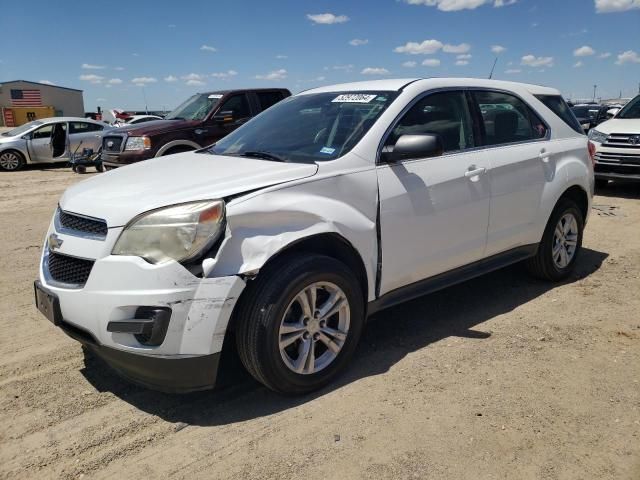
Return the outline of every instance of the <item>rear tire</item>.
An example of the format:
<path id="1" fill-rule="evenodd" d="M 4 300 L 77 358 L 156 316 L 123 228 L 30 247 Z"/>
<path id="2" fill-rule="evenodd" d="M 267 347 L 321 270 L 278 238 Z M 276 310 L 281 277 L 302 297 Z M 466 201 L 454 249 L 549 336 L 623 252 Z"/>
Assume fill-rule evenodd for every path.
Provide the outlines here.
<path id="1" fill-rule="evenodd" d="M 559 201 L 550 218 L 546 227 L 536 255 L 527 261 L 527 268 L 532 275 L 543 280 L 560 281 L 568 277 L 572 272 L 581 249 L 584 225 L 584 217 L 578 205 L 572 199 L 564 198 Z"/>
<path id="2" fill-rule="evenodd" d="M 331 257 L 312 254 L 294 254 L 279 258 L 262 270 L 256 279 L 246 287 L 236 313 L 237 319 L 236 337 L 238 353 L 245 367 L 254 378 L 272 390 L 284 394 L 303 394 L 323 387 L 344 369 L 353 357 L 364 325 L 364 299 L 357 279 L 345 265 Z"/>
<path id="3" fill-rule="evenodd" d="M 17 171 L 24 167 L 26 163 L 24 156 L 19 152 L 15 150 L 6 150 L 0 154 L 0 170 L 7 171 Z"/>

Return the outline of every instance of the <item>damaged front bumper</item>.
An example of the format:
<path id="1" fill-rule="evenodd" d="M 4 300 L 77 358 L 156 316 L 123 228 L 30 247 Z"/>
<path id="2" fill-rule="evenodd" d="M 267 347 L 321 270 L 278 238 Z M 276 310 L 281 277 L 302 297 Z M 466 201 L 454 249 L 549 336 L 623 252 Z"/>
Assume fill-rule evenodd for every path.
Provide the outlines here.
<path id="1" fill-rule="evenodd" d="M 96 260 L 86 283 L 80 288 L 65 288 L 48 278 L 44 253 L 39 279 L 36 283 L 36 302 L 43 313 L 66 333 L 102 358 L 119 373 L 128 379 L 154 389 L 172 392 L 182 392 L 206 389 L 214 386 L 221 351 L 228 323 L 236 303 L 245 285 L 244 280 L 237 276 L 210 278 L 197 278 L 175 261 L 153 266 L 137 256 L 109 256 Z M 153 329 L 153 317 L 144 313 L 149 312 L 164 312 L 162 328 L 159 335 Z"/>

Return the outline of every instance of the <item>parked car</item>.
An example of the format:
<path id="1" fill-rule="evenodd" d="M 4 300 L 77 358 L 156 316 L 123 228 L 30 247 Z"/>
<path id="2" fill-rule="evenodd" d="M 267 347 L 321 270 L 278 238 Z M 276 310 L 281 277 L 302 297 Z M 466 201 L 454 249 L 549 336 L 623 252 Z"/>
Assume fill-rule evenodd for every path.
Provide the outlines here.
<path id="1" fill-rule="evenodd" d="M 292 94 L 287 89 L 252 89 L 209 92 L 194 95 L 166 116 L 164 120 L 146 122 L 142 125 L 123 126 L 110 132 L 103 139 L 102 161 L 105 167 L 109 169 L 152 158 L 201 148 L 210 145 L 234 130 L 252 117 Z"/>
<path id="2" fill-rule="evenodd" d="M 44 164 L 56 162 L 69 162 L 71 154 L 80 148 L 92 148 L 96 151 L 101 147 L 101 134 L 112 127 L 104 123 L 90 119 L 77 117 L 53 117 L 30 122 L 0 135 L 0 170 L 13 171 L 21 169 L 24 165 L 33 163 Z"/>
<path id="3" fill-rule="evenodd" d="M 592 200 L 593 169 L 586 138 L 559 92 L 552 88 L 491 80 L 433 78 L 412 80 L 383 80 L 314 88 L 280 102 L 207 149 L 152 160 L 152 165 L 138 164 L 75 184 L 63 194 L 45 240 L 39 278 L 35 284 L 37 308 L 52 322 L 112 365 L 121 375 L 147 386 L 172 392 L 212 388 L 224 345 L 235 346 L 247 371 L 274 391 L 297 395 L 326 385 L 351 362 L 368 314 L 522 260 L 535 276 L 556 282 L 569 276 L 576 265 Z"/>
<path id="4" fill-rule="evenodd" d="M 596 186 L 601 188 L 607 185 L 609 180 L 625 180 L 640 181 L 640 95 L 638 95 L 617 112 L 614 118 L 603 123 L 589 132 L 589 138 L 595 150 L 595 170 Z"/>
<path id="5" fill-rule="evenodd" d="M 154 115 L 148 115 L 144 114 L 146 115 L 135 115 L 127 119 L 126 122 L 127 124 L 131 125 L 143 123 L 150 121 L 157 120 L 163 120 L 163 117 L 158 116 Z"/>
<path id="6" fill-rule="evenodd" d="M 608 114 L 610 107 L 603 105 L 577 105 L 571 108 L 571 109 L 584 131 L 587 132 L 592 128 L 605 121 L 611 117 Z"/>

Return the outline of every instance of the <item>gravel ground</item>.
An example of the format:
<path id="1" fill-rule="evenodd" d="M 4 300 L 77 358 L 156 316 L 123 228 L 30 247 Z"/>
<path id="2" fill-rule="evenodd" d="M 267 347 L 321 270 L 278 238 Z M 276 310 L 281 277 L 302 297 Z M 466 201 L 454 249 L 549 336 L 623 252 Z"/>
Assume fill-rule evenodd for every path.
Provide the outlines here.
<path id="1" fill-rule="evenodd" d="M 0 326 L 0 478 L 177 478 L 273 479 L 304 478 L 375 479 L 640 479 L 640 185 L 612 186 L 597 195 L 574 278 L 558 286 L 531 280 L 518 265 L 380 313 L 369 323 L 353 366 L 330 388 L 302 398 L 281 398 L 255 383 L 238 369 L 227 367 L 227 385 L 216 391 L 180 396 L 158 394 L 126 383 L 45 320 L 33 306 L 33 287 L 42 240 L 61 191 L 83 178 L 59 167 L 0 175 L 0 240 L 2 244 Z"/>

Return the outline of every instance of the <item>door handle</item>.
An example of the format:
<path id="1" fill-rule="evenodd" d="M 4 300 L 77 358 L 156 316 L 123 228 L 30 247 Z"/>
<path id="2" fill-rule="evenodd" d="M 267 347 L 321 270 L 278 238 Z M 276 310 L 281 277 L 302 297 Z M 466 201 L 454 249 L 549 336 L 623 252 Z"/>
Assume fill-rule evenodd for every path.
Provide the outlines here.
<path id="1" fill-rule="evenodd" d="M 483 174 L 486 172 L 486 168 L 482 167 L 483 168 L 476 168 L 474 164 L 465 172 L 464 176 L 467 178 L 472 178 Z"/>
<path id="2" fill-rule="evenodd" d="M 544 149 L 542 149 L 539 154 L 539 156 L 540 160 L 544 163 L 548 163 L 549 161 L 549 153 Z"/>

